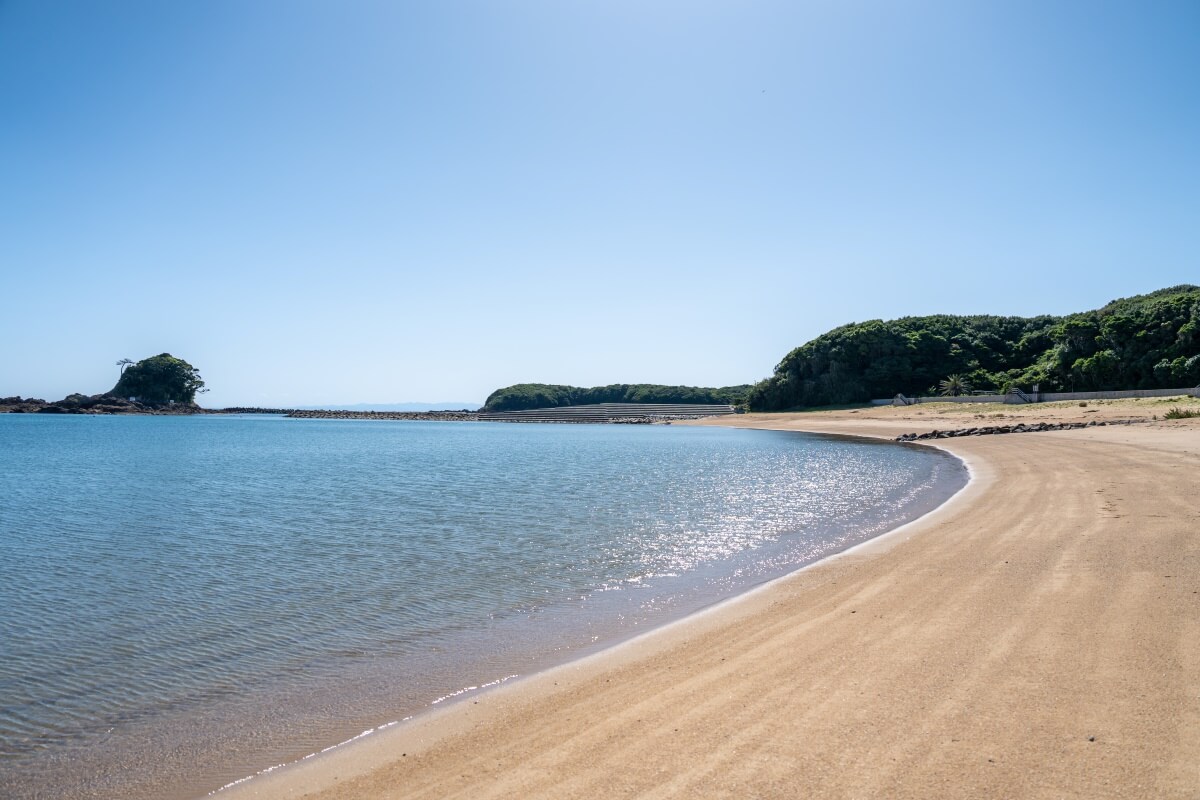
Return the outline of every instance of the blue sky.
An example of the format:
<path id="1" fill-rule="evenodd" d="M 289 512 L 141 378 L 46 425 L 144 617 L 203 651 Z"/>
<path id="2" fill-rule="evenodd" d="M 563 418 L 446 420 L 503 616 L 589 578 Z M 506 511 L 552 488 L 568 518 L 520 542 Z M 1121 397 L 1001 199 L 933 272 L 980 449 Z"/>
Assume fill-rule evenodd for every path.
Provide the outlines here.
<path id="1" fill-rule="evenodd" d="M 204 405 L 286 405 L 408 401 L 481 402 L 492 389 L 515 382 L 734 384 L 765 378 L 785 352 L 839 323 L 926 313 L 1063 314 L 1169 285 L 1200 281 L 1200 2 L 428 2 L 0 2 L 0 392 L 53 399 L 72 391 L 100 392 L 116 381 L 115 360 L 171 352 L 198 366 L 211 388 Z"/>

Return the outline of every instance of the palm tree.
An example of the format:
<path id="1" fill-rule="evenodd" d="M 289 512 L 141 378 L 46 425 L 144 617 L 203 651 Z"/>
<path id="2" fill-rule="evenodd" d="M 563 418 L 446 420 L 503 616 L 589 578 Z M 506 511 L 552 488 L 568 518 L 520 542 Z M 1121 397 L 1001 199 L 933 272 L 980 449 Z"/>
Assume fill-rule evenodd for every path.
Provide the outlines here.
<path id="1" fill-rule="evenodd" d="M 968 380 L 963 376 L 959 374 L 953 374 L 944 379 L 939 382 L 940 396 L 958 396 L 968 394 L 972 388 Z"/>

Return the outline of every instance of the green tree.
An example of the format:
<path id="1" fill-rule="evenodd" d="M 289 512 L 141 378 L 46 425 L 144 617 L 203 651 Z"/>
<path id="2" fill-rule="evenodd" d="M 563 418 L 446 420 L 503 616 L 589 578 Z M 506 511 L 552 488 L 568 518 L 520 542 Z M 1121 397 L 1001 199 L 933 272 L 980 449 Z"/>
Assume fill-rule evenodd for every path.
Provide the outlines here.
<path id="1" fill-rule="evenodd" d="M 958 374 L 952 374 L 938 383 L 940 396 L 959 396 L 968 394 L 971 390 L 971 385 L 966 378 Z"/>
<path id="2" fill-rule="evenodd" d="M 589 388 L 561 385 L 531 384 L 517 384 L 496 390 L 487 399 L 484 407 L 485 411 L 506 411 L 606 403 L 680 403 L 740 405 L 744 403 L 750 387 L 745 385 L 716 388 L 641 384 L 617 384 Z"/>
<path id="3" fill-rule="evenodd" d="M 124 368 L 118 382 L 109 393 L 121 397 L 135 397 L 141 402 L 153 405 L 163 405 L 175 403 L 193 403 L 197 393 L 205 391 L 205 384 L 196 368 L 185 361 L 166 352 Z"/>
<path id="4" fill-rule="evenodd" d="M 853 323 L 833 329 L 789 352 L 778 364 L 773 375 L 750 388 L 747 405 L 756 412 L 867 401 L 873 398 L 921 394 L 947 376 L 959 376 L 971 386 L 998 389 L 1039 384 L 1043 391 L 1180 388 L 1196 384 L 1200 372 L 1200 286 L 1181 285 L 1134 297 L 1117 299 L 1102 308 L 1061 317 L 1015 317 L 935 315 Z"/>

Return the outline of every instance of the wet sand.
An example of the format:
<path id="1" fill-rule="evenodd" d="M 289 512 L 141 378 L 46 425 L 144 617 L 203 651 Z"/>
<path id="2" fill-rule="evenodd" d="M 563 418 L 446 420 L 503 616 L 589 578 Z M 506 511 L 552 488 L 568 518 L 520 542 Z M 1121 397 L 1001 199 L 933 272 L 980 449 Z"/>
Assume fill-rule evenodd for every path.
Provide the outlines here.
<path id="1" fill-rule="evenodd" d="M 591 797 L 1056 797 L 1200 797 L 1200 420 L 1154 421 L 1170 404 L 1111 403 L 1090 405 L 911 407 L 790 415 L 747 415 L 715 424 L 880 436 L 1019 420 L 1145 419 L 1145 424 L 940 440 L 936 443 L 967 461 L 975 479 L 948 504 L 912 524 L 722 605 L 587 659 L 508 685 L 224 793 L 224 798 Z"/>

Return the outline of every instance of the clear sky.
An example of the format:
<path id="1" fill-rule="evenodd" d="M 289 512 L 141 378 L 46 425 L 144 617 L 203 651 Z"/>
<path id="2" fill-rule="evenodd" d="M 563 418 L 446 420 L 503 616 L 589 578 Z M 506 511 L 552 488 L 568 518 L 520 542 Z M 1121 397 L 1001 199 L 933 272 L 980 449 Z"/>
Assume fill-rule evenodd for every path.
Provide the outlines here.
<path id="1" fill-rule="evenodd" d="M 197 365 L 211 388 L 203 405 L 286 405 L 408 401 L 481 402 L 492 389 L 515 382 L 735 384 L 765 378 L 786 352 L 839 323 L 928 313 L 1063 314 L 1200 277 L 1200 3 L 1017 0 L 913 2 L 404 2 L 0 0 L 0 393 L 50 398 L 108 390 L 117 377 L 116 360 L 170 352 Z"/>

